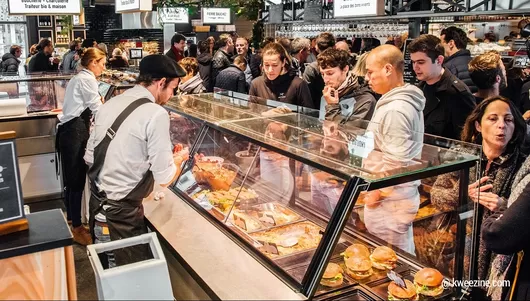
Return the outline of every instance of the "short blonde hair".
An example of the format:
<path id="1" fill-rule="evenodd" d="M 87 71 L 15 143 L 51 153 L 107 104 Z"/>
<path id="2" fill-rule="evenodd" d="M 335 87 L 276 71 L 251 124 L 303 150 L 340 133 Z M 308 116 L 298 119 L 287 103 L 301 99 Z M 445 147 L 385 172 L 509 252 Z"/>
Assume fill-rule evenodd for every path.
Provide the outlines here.
<path id="1" fill-rule="evenodd" d="M 122 56 L 123 53 L 121 49 L 119 48 L 115 48 L 112 53 L 112 55 L 113 57 L 118 56 Z"/>
<path id="2" fill-rule="evenodd" d="M 189 74 L 190 72 L 194 77 L 197 73 L 198 69 L 198 62 L 196 58 L 190 57 L 186 57 L 179 61 L 179 65 Z"/>
<path id="3" fill-rule="evenodd" d="M 367 72 L 366 63 L 366 59 L 368 56 L 369 52 L 365 52 L 365 53 L 357 57 L 357 61 L 355 65 L 352 70 L 353 74 L 360 77 L 365 77 L 365 76 Z"/>

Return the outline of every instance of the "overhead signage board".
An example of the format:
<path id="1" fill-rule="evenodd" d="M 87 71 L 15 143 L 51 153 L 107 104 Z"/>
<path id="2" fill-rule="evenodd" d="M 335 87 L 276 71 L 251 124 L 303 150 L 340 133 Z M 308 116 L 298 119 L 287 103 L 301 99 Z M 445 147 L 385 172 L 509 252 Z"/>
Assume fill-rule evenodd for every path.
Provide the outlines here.
<path id="1" fill-rule="evenodd" d="M 77 15 L 81 14 L 81 0 L 8 0 L 9 14 L 28 15 Z"/>
<path id="2" fill-rule="evenodd" d="M 367 16 L 380 15 L 384 14 L 384 0 L 334 0 L 334 5 L 333 9 L 335 18 L 348 17 Z"/>
<path id="3" fill-rule="evenodd" d="M 149 12 L 152 11 L 152 0 L 115 0 L 115 9 L 116 13 L 129 13 L 147 11 Z"/>
<path id="4" fill-rule="evenodd" d="M 231 12 L 229 8 L 202 8 L 202 18 L 203 24 L 209 24 L 213 25 L 222 24 L 231 24 Z"/>
<path id="5" fill-rule="evenodd" d="M 158 15 L 160 16 L 162 23 L 167 24 L 187 24 L 190 22 L 189 19 L 189 13 L 187 8 L 181 7 L 164 7 L 158 9 Z"/>

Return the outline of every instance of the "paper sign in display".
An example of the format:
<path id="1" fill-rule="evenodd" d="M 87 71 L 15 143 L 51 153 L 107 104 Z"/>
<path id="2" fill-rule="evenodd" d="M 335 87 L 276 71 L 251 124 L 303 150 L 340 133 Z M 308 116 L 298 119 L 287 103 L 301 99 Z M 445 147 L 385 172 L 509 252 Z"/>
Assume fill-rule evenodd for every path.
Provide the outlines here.
<path id="1" fill-rule="evenodd" d="M 374 136 L 373 132 L 367 132 L 362 135 L 358 135 L 353 139 L 348 142 L 348 147 L 350 154 L 358 157 L 367 158 L 371 151 L 373 151 L 375 143 L 374 140 Z"/>
<path id="2" fill-rule="evenodd" d="M 185 23 L 185 24 L 189 23 L 189 16 L 188 9 L 183 7 L 163 7 L 165 8 L 160 8 L 158 9 L 158 13 L 161 19 L 162 23 L 169 23 L 180 24 Z"/>
<path id="3" fill-rule="evenodd" d="M 263 252 L 272 254 L 279 255 L 279 253 L 278 248 L 276 244 L 271 242 L 259 241 L 258 239 L 258 242 L 262 244 L 262 247 L 260 248 Z"/>
<path id="4" fill-rule="evenodd" d="M 148 11 L 152 11 L 152 0 L 115 0 L 115 9 L 117 13 L 124 12 L 133 12 Z"/>
<path id="5" fill-rule="evenodd" d="M 15 149 L 15 140 L 8 140 L 0 143 L 0 223 L 2 223 L 18 219 L 23 217 L 23 202 L 18 167 L 18 161 Z"/>
<path id="6" fill-rule="evenodd" d="M 231 22 L 231 13 L 229 8 L 202 8 L 202 20 L 203 24 L 230 24 Z"/>
<path id="7" fill-rule="evenodd" d="M 266 213 L 258 212 L 258 216 L 260 221 L 261 222 L 268 226 L 276 226 L 276 222 L 273 215 Z"/>
<path id="8" fill-rule="evenodd" d="M 334 0 L 334 18 L 341 17 L 363 16 L 368 15 L 378 15 L 378 4 L 379 0 Z"/>
<path id="9" fill-rule="evenodd" d="M 9 0 L 8 2 L 9 10 L 9 14 L 41 15 L 53 15 L 66 14 L 79 15 L 81 12 L 81 0 Z"/>
<path id="10" fill-rule="evenodd" d="M 244 218 L 236 214 L 233 215 L 234 219 L 234 222 L 236 226 L 246 231 L 247 229 L 247 224 Z"/>

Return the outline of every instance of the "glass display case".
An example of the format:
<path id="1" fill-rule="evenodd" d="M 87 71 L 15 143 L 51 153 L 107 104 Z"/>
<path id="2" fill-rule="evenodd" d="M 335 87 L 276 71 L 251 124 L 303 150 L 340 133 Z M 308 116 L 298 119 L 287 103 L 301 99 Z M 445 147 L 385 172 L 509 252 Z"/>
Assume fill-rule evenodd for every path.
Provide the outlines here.
<path id="1" fill-rule="evenodd" d="M 473 256 L 473 215 L 467 209 L 467 189 L 470 168 L 476 166 L 482 149 L 477 146 L 405 130 L 388 132 L 386 125 L 364 122 L 342 125 L 312 117 L 300 108 L 287 109 L 283 104 L 277 107 L 266 101 L 267 106 L 248 100 L 220 94 L 174 97 L 166 106 L 171 116 L 171 141 L 189 148 L 190 156 L 177 180 L 171 189 L 290 287 L 309 298 L 334 299 L 387 300 L 391 269 L 401 278 L 412 281 L 417 272 L 426 267 L 438 269 L 445 279 L 464 279 L 472 268 L 464 259 Z M 436 177 L 450 174 L 458 177 L 458 207 L 449 212 L 438 211 L 430 202 L 430 193 Z M 436 292 L 435 299 L 443 299 L 461 292 L 449 288 Z M 359 244 L 356 251 L 348 247 Z"/>
<path id="2" fill-rule="evenodd" d="M 61 109 L 63 106 L 66 89 L 68 82 L 73 76 L 72 74 L 50 73 L 45 74 L 34 74 L 19 76 L 4 76 L 0 77 L 0 102 L 2 98 L 25 98 L 26 100 L 28 113 L 48 111 L 56 109 Z"/>

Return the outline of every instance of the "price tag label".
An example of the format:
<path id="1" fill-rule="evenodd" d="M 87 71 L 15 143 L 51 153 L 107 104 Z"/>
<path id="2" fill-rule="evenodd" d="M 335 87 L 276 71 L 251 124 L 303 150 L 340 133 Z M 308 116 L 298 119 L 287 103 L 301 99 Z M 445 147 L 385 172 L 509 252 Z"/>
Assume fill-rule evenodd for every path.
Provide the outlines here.
<path id="1" fill-rule="evenodd" d="M 268 226 L 276 226 L 276 222 L 273 215 L 269 213 L 265 213 L 259 212 L 258 213 L 259 220 Z"/>
<path id="2" fill-rule="evenodd" d="M 262 244 L 262 247 L 260 249 L 261 251 L 272 254 L 279 255 L 279 253 L 277 245 L 275 243 L 262 241 L 257 241 Z"/>
<path id="3" fill-rule="evenodd" d="M 374 140 L 374 136 L 373 132 L 366 132 L 365 134 L 356 136 L 355 139 L 348 141 L 348 147 L 350 154 L 358 157 L 367 158 L 371 151 L 373 151 L 375 143 Z"/>
<path id="4" fill-rule="evenodd" d="M 247 224 L 245 219 L 237 214 L 234 213 L 233 215 L 234 217 L 234 222 L 236 226 L 246 231 L 247 229 Z"/>

